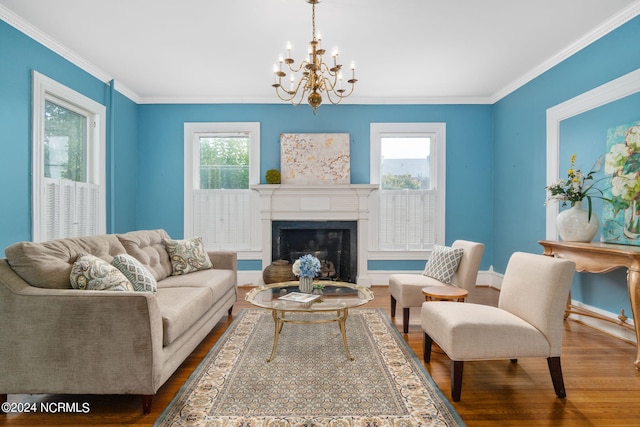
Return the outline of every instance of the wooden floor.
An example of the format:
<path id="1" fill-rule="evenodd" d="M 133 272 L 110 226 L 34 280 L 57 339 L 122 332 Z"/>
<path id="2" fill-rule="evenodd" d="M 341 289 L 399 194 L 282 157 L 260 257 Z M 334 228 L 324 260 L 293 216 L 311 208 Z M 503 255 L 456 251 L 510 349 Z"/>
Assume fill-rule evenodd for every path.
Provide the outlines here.
<path id="1" fill-rule="evenodd" d="M 461 401 L 453 405 L 468 426 L 640 426 L 640 372 L 634 369 L 635 346 L 573 321 L 566 321 L 563 345 L 562 364 L 567 395 L 566 399 L 556 399 L 545 359 L 521 359 L 515 366 L 506 361 L 467 362 L 465 366 Z M 152 425 L 208 351 L 225 330 L 232 320 L 225 317 L 156 394 L 151 415 L 142 416 L 139 396 L 113 396 L 9 395 L 9 402 L 30 403 L 50 402 L 56 405 L 61 402 L 76 404 L 81 411 L 87 405 L 88 413 L 33 413 L 0 415 L 0 425 L 20 426 L 103 425 Z M 450 396 L 450 362 L 446 355 L 434 353 L 430 364 L 424 365 L 448 399 Z M 422 361 L 422 333 L 419 323 L 419 309 L 411 314 L 410 331 L 404 338 Z M 389 295 L 385 285 L 374 288 L 375 298 L 368 306 L 385 308 L 389 314 Z M 493 304 L 497 301 L 497 290 L 482 288 L 479 302 Z M 248 288 L 241 286 L 239 300 L 233 312 L 251 306 L 243 300 Z M 395 321 L 401 331 L 401 309 Z"/>

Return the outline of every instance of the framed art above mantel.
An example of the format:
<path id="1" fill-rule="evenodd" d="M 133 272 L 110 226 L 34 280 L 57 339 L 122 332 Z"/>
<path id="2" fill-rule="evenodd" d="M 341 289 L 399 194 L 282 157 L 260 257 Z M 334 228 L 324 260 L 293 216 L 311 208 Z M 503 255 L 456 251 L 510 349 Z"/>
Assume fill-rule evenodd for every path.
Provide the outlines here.
<path id="1" fill-rule="evenodd" d="M 350 147 L 349 134 L 345 133 L 315 134 L 283 134 L 281 136 L 281 178 L 283 184 L 310 185 L 350 184 Z"/>

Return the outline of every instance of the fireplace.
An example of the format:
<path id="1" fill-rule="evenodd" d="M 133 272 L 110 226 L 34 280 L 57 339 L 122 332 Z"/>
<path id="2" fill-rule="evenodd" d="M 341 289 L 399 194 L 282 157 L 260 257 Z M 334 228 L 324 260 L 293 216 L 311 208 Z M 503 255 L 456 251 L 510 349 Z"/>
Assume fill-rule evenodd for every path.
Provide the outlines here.
<path id="1" fill-rule="evenodd" d="M 355 283 L 362 286 L 371 286 L 371 281 L 368 275 L 369 215 L 369 194 L 379 186 L 369 184 L 327 185 L 280 185 L 258 184 L 251 187 L 259 195 L 260 203 L 259 215 L 262 221 L 261 233 L 262 249 L 262 263 L 263 269 L 275 260 L 283 258 L 291 262 L 295 261 L 291 254 L 280 256 L 280 240 L 275 235 L 273 223 L 287 223 L 296 227 L 292 234 L 302 234 L 302 230 L 314 230 L 320 227 L 328 229 L 326 240 L 335 241 L 335 228 L 330 228 L 332 223 L 340 224 L 340 229 L 349 229 L 348 235 L 349 263 L 341 263 L 345 256 L 341 253 L 339 265 L 340 273 L 336 272 L 335 279 Z M 343 235 L 339 249 L 344 252 L 345 239 Z M 300 228 L 300 224 L 306 224 L 305 228 Z M 347 275 L 346 266 L 350 267 Z M 314 240 L 313 236 L 307 240 Z"/>
<path id="2" fill-rule="evenodd" d="M 349 282 L 356 283 L 357 275 L 357 221 L 272 221 L 272 260 L 282 259 L 287 260 L 292 264 L 302 255 L 311 254 L 319 259 L 321 264 L 320 280 Z"/>

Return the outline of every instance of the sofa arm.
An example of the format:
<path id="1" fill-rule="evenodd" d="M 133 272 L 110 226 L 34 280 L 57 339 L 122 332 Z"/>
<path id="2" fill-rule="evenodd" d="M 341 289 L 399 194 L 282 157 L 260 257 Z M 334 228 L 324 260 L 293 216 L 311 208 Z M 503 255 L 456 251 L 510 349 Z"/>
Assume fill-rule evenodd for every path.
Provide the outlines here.
<path id="1" fill-rule="evenodd" d="M 0 348 L 0 393 L 127 394 L 154 394 L 159 387 L 162 367 L 162 319 L 154 294 L 143 292 L 83 291 L 72 289 L 48 289 L 32 287 L 15 274 L 4 260 L 0 260 L 0 340 L 3 344 Z"/>
<path id="2" fill-rule="evenodd" d="M 237 272 L 237 253 L 229 251 L 207 251 L 208 254 L 215 269 L 226 269 L 233 270 Z"/>

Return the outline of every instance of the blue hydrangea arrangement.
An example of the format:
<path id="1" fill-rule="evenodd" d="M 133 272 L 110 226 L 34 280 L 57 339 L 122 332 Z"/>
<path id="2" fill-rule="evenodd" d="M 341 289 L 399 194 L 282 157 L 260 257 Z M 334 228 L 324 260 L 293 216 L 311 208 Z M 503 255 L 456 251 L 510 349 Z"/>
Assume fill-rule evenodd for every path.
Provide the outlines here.
<path id="1" fill-rule="evenodd" d="M 319 260 L 315 257 L 307 253 L 295 261 L 292 267 L 292 271 L 296 276 L 301 277 L 309 277 L 314 278 L 320 271 L 321 266 Z"/>

